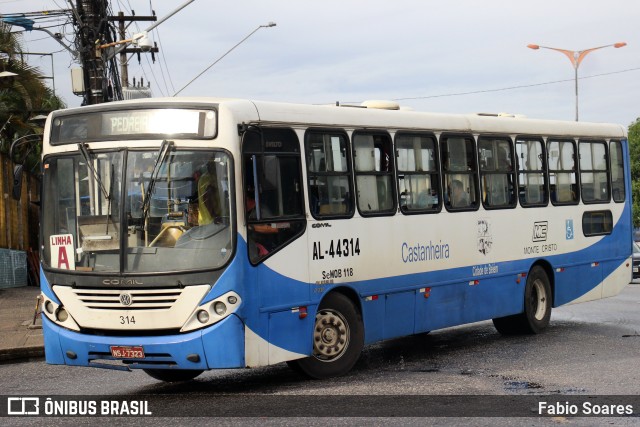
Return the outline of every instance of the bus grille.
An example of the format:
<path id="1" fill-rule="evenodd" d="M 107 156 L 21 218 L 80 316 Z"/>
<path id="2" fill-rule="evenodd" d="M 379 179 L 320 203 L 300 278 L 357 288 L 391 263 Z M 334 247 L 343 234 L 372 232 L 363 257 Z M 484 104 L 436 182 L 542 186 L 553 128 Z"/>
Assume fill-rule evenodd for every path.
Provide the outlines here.
<path id="1" fill-rule="evenodd" d="M 180 330 L 189 319 L 193 311 L 200 303 L 211 288 L 209 284 L 187 286 L 182 288 L 172 287 L 144 289 L 140 288 L 135 289 L 73 288 L 69 286 L 53 285 L 53 291 L 67 310 L 70 316 L 82 330 L 106 331 L 157 331 Z"/>
<path id="2" fill-rule="evenodd" d="M 73 292 L 81 303 L 87 308 L 101 310 L 163 310 L 170 309 L 180 296 L 183 289 L 149 289 L 127 290 L 84 289 L 73 289 Z"/>

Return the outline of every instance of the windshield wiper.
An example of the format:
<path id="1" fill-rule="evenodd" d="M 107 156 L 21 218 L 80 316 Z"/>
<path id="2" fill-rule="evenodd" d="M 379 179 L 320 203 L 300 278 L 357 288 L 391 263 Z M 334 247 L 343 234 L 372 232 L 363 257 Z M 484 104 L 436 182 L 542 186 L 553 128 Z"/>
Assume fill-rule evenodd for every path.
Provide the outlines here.
<path id="1" fill-rule="evenodd" d="M 97 182 L 104 197 L 107 202 L 107 211 L 106 230 L 105 235 L 108 235 L 109 219 L 110 221 L 111 211 L 112 195 L 114 180 L 114 166 L 111 162 L 110 175 L 110 186 L 108 191 L 95 168 L 92 161 L 93 157 L 88 150 L 85 143 L 78 143 L 78 148 L 90 171 L 96 183 Z"/>
<path id="2" fill-rule="evenodd" d="M 106 200 L 110 201 L 111 197 L 110 191 L 108 191 L 99 176 L 93 165 L 92 161 L 92 157 L 88 151 L 85 143 L 78 143 L 78 147 L 85 161 L 95 180 L 98 184 Z"/>
<path id="3" fill-rule="evenodd" d="M 143 204 L 142 206 L 143 216 L 146 220 L 150 207 L 150 201 L 158 174 L 160 170 L 160 167 L 164 161 L 173 143 L 173 142 L 168 140 L 164 140 L 157 154 L 156 160 L 153 167 L 149 180 L 149 182 L 143 196 Z"/>

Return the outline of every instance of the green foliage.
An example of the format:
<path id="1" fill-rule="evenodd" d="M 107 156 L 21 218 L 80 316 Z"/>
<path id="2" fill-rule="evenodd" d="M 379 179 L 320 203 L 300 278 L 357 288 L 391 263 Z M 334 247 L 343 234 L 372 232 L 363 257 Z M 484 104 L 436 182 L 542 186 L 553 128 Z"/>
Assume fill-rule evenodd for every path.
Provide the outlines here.
<path id="1" fill-rule="evenodd" d="M 631 124 L 628 130 L 628 137 L 630 152 L 631 173 L 632 189 L 632 198 L 633 204 L 632 208 L 633 216 L 633 227 L 640 227 L 640 117 L 635 122 Z"/>
<path id="2" fill-rule="evenodd" d="M 0 23 L 0 71 L 8 71 L 18 75 L 12 79 L 0 79 L 0 152 L 8 153 L 13 142 L 20 140 L 16 147 L 13 160 L 26 165 L 29 170 L 33 170 L 37 168 L 42 147 L 42 139 L 37 137 L 25 137 L 29 135 L 41 135 L 43 131 L 41 123 L 37 123 L 32 120 L 36 115 L 46 115 L 53 110 L 66 107 L 64 102 L 54 94 L 52 90 L 43 83 L 41 72 L 36 68 L 29 65 L 26 61 L 26 55 L 22 55 L 23 46 L 20 34 L 10 32 L 11 27 Z"/>

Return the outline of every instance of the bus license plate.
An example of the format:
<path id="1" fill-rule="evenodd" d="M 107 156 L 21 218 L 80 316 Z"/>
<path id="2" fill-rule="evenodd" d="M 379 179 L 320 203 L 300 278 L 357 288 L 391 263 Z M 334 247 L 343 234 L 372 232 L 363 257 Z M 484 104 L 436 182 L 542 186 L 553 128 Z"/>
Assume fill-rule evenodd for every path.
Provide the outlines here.
<path id="1" fill-rule="evenodd" d="M 144 351 L 142 346 L 110 346 L 111 353 L 114 358 L 125 359 L 145 359 Z"/>

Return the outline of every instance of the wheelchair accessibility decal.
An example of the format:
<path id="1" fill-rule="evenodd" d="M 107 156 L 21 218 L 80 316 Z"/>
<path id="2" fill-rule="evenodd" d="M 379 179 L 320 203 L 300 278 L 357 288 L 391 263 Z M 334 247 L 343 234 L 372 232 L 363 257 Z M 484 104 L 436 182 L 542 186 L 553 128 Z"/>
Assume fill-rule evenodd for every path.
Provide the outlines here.
<path id="1" fill-rule="evenodd" d="M 567 219 L 565 228 L 566 230 L 566 240 L 572 240 L 574 237 L 574 233 L 573 220 L 571 219 Z"/>

